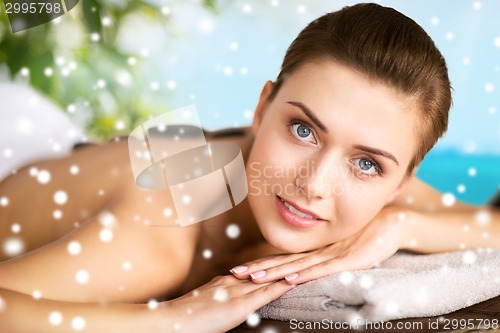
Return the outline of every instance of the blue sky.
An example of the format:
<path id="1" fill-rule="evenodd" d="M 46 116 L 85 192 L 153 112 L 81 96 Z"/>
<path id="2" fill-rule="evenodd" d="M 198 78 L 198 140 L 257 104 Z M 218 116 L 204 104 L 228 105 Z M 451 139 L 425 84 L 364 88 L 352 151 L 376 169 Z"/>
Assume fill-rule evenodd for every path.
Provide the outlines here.
<path id="1" fill-rule="evenodd" d="M 170 19 L 170 30 L 176 33 L 161 36 L 157 33 L 153 34 L 146 23 L 136 30 L 124 27 L 123 34 L 136 41 L 132 44 L 125 42 L 118 47 L 126 49 L 143 47 L 148 48 L 153 65 L 145 75 L 167 86 L 173 82 L 176 88 L 170 90 L 170 107 L 175 108 L 194 103 L 197 107 L 204 126 L 210 129 L 249 124 L 261 88 L 265 81 L 276 77 L 286 48 L 300 30 L 310 21 L 321 14 L 338 9 L 356 1 L 341 1 L 311 0 L 307 1 L 285 0 L 220 1 L 221 13 L 216 15 L 202 9 L 193 2 L 170 1 L 166 3 Z M 439 143 L 436 149 L 454 148 L 465 152 L 492 153 L 500 154 L 500 25 L 498 21 L 500 1 L 490 0 L 479 1 L 461 0 L 422 1 L 382 0 L 380 4 L 393 7 L 416 20 L 433 38 L 447 60 L 454 91 L 454 104 L 448 133 Z"/>

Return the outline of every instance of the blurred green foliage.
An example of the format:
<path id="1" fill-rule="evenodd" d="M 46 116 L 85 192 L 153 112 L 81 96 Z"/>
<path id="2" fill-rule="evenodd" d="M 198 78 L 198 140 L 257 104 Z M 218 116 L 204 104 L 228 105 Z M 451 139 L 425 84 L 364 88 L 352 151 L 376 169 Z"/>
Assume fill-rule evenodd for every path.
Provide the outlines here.
<path id="1" fill-rule="evenodd" d="M 51 22 L 20 32 L 13 34 L 3 6 L 0 11 L 0 70 L 7 71 L 11 80 L 26 81 L 34 88 L 40 91 L 69 113 L 81 112 L 85 119 L 79 122 L 86 127 L 87 132 L 92 138 L 104 141 L 115 135 L 127 133 L 151 115 L 169 111 L 165 101 L 154 96 L 149 88 L 149 84 L 141 75 L 139 66 L 132 66 L 131 61 L 141 61 L 139 54 L 125 54 L 116 48 L 117 34 L 122 20 L 129 14 L 139 12 L 154 21 L 160 22 L 168 31 L 169 16 L 162 14 L 161 7 L 149 1 L 81 0 L 70 14 L 75 17 L 83 31 L 84 40 L 75 48 L 68 50 L 60 47 L 55 37 L 58 24 Z M 198 3 L 210 12 L 218 13 L 217 0 L 203 0 Z M 120 71 L 132 78 L 129 85 L 118 84 L 116 77 Z M 103 24 L 103 18 L 109 19 L 113 24 Z M 113 107 L 105 109 L 111 98 Z M 69 33 L 67 38 L 73 37 Z"/>

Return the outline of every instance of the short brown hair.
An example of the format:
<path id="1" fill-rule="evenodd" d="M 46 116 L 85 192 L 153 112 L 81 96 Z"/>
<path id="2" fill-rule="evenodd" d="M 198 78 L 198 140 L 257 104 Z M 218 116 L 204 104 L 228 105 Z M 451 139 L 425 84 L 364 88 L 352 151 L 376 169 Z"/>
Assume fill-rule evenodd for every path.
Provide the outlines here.
<path id="1" fill-rule="evenodd" d="M 448 114 L 452 103 L 451 88 L 445 60 L 428 34 L 414 21 L 396 10 L 370 3 L 346 7 L 338 11 L 327 14 L 313 21 L 303 29 L 289 47 L 284 58 L 280 72 L 275 83 L 275 87 L 269 97 L 271 99 L 276 95 L 284 79 L 302 64 L 311 60 L 328 58 L 362 73 L 372 80 L 378 81 L 395 88 L 414 99 L 418 105 L 422 121 L 418 123 L 421 143 L 407 169 L 409 175 L 448 128 Z"/>

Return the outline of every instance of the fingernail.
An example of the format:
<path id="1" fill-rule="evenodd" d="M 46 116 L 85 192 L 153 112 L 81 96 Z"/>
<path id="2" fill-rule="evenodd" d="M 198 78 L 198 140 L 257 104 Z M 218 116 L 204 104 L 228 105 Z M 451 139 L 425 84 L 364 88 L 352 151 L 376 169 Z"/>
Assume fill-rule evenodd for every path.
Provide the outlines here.
<path id="1" fill-rule="evenodd" d="M 266 271 L 257 271 L 259 272 L 255 272 L 251 274 L 250 275 L 252 279 L 258 279 L 264 277 L 266 275 Z"/>
<path id="2" fill-rule="evenodd" d="M 233 268 L 229 271 L 232 273 L 236 273 L 236 274 L 245 272 L 248 268 L 247 266 L 237 266 Z"/>
<path id="3" fill-rule="evenodd" d="M 297 279 L 299 275 L 298 273 L 295 273 L 285 276 L 285 280 L 287 281 L 291 281 Z"/>

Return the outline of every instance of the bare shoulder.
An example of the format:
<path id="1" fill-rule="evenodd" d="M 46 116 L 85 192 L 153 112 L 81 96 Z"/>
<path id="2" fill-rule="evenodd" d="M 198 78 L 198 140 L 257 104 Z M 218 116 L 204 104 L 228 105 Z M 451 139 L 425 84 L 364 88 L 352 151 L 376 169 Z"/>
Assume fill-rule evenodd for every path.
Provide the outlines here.
<path id="1" fill-rule="evenodd" d="M 166 213 L 172 202 L 165 190 L 145 190 L 136 186 L 126 165 L 127 156 L 124 152 L 126 147 L 121 144 L 113 147 L 108 145 L 84 148 L 66 161 L 61 161 L 51 169 L 55 175 L 59 167 L 66 170 L 69 165 L 80 161 L 80 181 L 65 184 L 70 197 L 76 203 L 81 196 L 82 201 L 86 201 L 81 191 L 86 186 L 93 183 L 103 185 L 110 176 L 107 172 L 121 166 L 121 171 L 112 183 L 121 184 L 106 192 L 107 196 L 102 205 L 76 228 L 61 238 L 31 252 L 0 264 L 0 287 L 29 294 L 38 289 L 44 298 L 69 301 L 86 302 L 108 301 L 113 302 L 139 302 L 176 293 L 189 272 L 199 233 L 198 227 L 186 228 L 172 227 L 174 216 Z M 85 168 L 87 160 L 92 162 L 94 173 Z M 99 196 L 96 192 L 88 197 L 94 202 Z M 52 194 L 47 193 L 43 196 L 52 200 Z M 46 220 L 47 225 L 54 222 Z"/>

